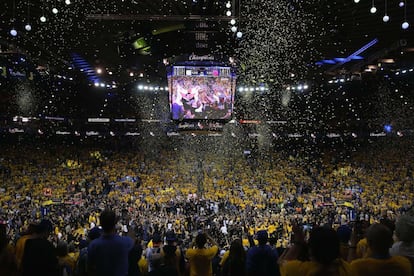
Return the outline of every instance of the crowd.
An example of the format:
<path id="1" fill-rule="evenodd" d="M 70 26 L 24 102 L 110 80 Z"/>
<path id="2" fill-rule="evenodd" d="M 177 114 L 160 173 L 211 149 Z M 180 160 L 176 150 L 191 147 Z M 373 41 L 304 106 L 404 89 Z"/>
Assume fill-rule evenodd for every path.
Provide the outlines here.
<path id="1" fill-rule="evenodd" d="M 249 275 L 372 275 L 364 269 L 381 265 L 369 263 L 367 257 L 395 262 L 394 269 L 402 267 L 399 275 L 411 274 L 410 259 L 398 258 L 394 255 L 413 257 L 414 221 L 410 213 L 413 198 L 412 175 L 413 142 L 401 139 L 376 143 L 363 147 L 343 158 L 339 158 L 341 153 L 326 150 L 313 160 L 291 152 L 281 152 L 252 156 L 227 156 L 216 152 L 184 151 L 161 149 L 154 155 L 141 150 L 117 150 L 53 145 L 45 146 L 21 144 L 2 146 L 0 160 L 0 204 L 1 236 L 0 275 L 11 275 L 15 263 L 16 275 L 48 275 L 44 272 L 49 266 L 50 272 L 73 275 L 113 275 Z M 396 227 L 394 237 L 399 242 L 393 243 L 394 223 Z"/>

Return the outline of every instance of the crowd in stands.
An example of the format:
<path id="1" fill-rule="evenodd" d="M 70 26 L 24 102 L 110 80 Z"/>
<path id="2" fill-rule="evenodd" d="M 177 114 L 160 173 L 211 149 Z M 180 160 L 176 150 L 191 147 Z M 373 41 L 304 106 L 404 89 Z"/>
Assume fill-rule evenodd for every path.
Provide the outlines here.
<path id="1" fill-rule="evenodd" d="M 139 150 L 114 150 L 57 145 L 43 146 L 17 144 L 1 146 L 0 167 L 0 275 L 271 275 L 411 275 L 414 256 L 414 214 L 411 210 L 413 198 L 413 180 L 412 165 L 414 144 L 408 140 L 377 142 L 353 152 L 346 158 L 338 158 L 338 152 L 327 152 L 312 161 L 297 154 L 279 152 L 251 157 L 241 155 L 236 158 L 213 152 L 195 153 L 161 149 L 154 156 Z"/>

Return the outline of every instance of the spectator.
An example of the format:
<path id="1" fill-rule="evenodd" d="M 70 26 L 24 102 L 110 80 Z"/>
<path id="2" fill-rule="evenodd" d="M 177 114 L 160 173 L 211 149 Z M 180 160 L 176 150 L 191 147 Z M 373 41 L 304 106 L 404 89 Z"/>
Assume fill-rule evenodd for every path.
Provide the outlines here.
<path id="1" fill-rule="evenodd" d="M 400 217 L 397 221 L 395 230 L 395 234 L 397 241 L 392 246 L 389 253 L 393 256 L 405 256 L 411 259 L 414 259 L 414 216 L 406 214 Z"/>
<path id="2" fill-rule="evenodd" d="M 136 238 L 135 232 L 131 231 L 131 233 L 129 233 L 130 236 L 134 242 L 134 246 L 133 247 L 130 251 L 128 257 L 128 266 L 129 264 L 128 272 L 128 276 L 140 276 L 141 274 L 138 264 L 139 261 L 142 255 L 143 250 L 139 239 Z"/>
<path id="3" fill-rule="evenodd" d="M 151 276 L 177 276 L 181 275 L 179 267 L 180 263 L 180 255 L 181 255 L 180 251 L 175 244 L 175 234 L 171 232 L 166 232 L 166 238 L 167 244 L 162 247 L 161 250 L 162 260 L 154 268 L 148 275 Z"/>
<path id="4" fill-rule="evenodd" d="M 352 230 L 348 225 L 342 225 L 338 227 L 337 232 L 336 230 L 340 243 L 340 255 L 343 260 L 347 260 L 348 256 L 348 250 L 350 238 L 351 238 Z"/>
<path id="5" fill-rule="evenodd" d="M 230 246 L 229 255 L 226 259 L 222 265 L 221 274 L 223 276 L 243 276 L 247 275 L 246 270 L 246 253 L 242 244 L 242 241 L 239 239 L 235 239 L 231 244 Z"/>
<path id="6" fill-rule="evenodd" d="M 162 259 L 161 249 L 162 239 L 160 234 L 159 233 L 155 233 L 152 238 L 152 247 L 147 248 L 146 253 L 146 257 L 148 264 L 148 272 L 152 271 L 157 267 L 161 266 L 163 260 Z"/>
<path id="7" fill-rule="evenodd" d="M 42 220 L 36 228 L 35 234 L 32 238 L 27 240 L 25 245 L 23 258 L 22 265 L 22 276 L 53 276 L 58 275 L 58 260 L 56 254 L 56 250 L 52 243 L 47 239 L 52 231 L 52 223 L 48 220 Z"/>
<path id="8" fill-rule="evenodd" d="M 170 269 L 170 271 L 173 271 L 174 275 L 183 275 L 184 271 L 184 257 L 182 253 L 180 248 L 177 245 L 177 239 L 176 234 L 172 231 L 168 231 L 165 236 L 166 243 L 167 243 L 162 249 L 162 253 L 164 260 L 164 265 Z"/>
<path id="9" fill-rule="evenodd" d="M 20 268 L 22 261 L 23 258 L 25 245 L 27 240 L 31 238 L 35 233 L 35 231 L 36 225 L 32 223 L 30 225 L 29 223 L 27 230 L 23 232 L 22 233 L 21 237 L 17 240 L 15 248 L 15 253 L 18 266 Z"/>
<path id="10" fill-rule="evenodd" d="M 122 237 L 116 234 L 116 228 L 117 218 L 115 212 L 107 209 L 102 212 L 100 216 L 100 222 L 104 233 L 98 238 L 91 242 L 88 248 L 88 266 L 90 275 L 103 276 L 125 276 L 128 272 L 128 254 L 133 246 L 133 241 L 128 237 Z"/>
<path id="11" fill-rule="evenodd" d="M 295 248 L 288 249 L 291 252 L 286 252 L 286 255 L 281 257 L 281 275 L 285 276 L 296 275 L 339 275 L 343 276 L 352 275 L 350 269 L 349 264 L 340 258 L 340 242 L 337 234 L 333 229 L 326 227 L 317 227 L 311 231 L 308 243 L 310 261 L 289 260 L 294 259 L 298 252 L 294 253 L 291 255 Z M 295 236 L 296 242 L 300 244 L 303 243 L 302 235 L 296 231 Z M 294 247 L 298 245 L 295 244 Z"/>
<path id="12" fill-rule="evenodd" d="M 9 240 L 7 236 L 7 231 L 6 224 L 1 224 L 0 222 L 0 275 L 11 276 L 16 276 L 18 271 L 16 259 L 13 251 L 13 247 L 10 245 Z"/>
<path id="13" fill-rule="evenodd" d="M 210 235 L 203 233 L 199 233 L 195 238 L 189 248 L 186 252 L 186 256 L 189 262 L 189 268 L 190 276 L 213 276 L 212 269 L 212 260 L 217 253 L 218 249 L 217 242 L 212 239 Z M 207 242 L 208 240 L 213 246 L 205 248 Z"/>
<path id="14" fill-rule="evenodd" d="M 279 275 L 279 271 L 277 263 L 278 259 L 278 255 L 276 250 L 272 249 L 270 245 L 267 245 L 268 239 L 268 234 L 266 230 L 262 230 L 257 232 L 258 245 L 250 248 L 247 254 L 246 265 L 247 274 L 250 276 L 256 276 Z"/>
<path id="15" fill-rule="evenodd" d="M 351 264 L 351 269 L 354 276 L 376 276 L 389 275 L 410 276 L 412 270 L 410 261 L 404 257 L 398 256 L 390 256 L 389 250 L 393 242 L 392 237 L 392 233 L 388 227 L 382 224 L 373 224 L 368 229 L 366 233 L 368 245 L 373 254 L 368 258 L 354 260 Z"/>
<path id="16" fill-rule="evenodd" d="M 58 259 L 59 269 L 59 273 L 62 275 L 73 275 L 75 268 L 76 263 L 76 259 L 69 255 L 68 245 L 65 241 L 60 241 L 57 246 L 56 250 Z"/>
<path id="17" fill-rule="evenodd" d="M 98 238 L 101 236 L 102 230 L 97 227 L 93 227 L 88 233 L 88 240 L 81 240 L 80 243 L 80 249 L 79 256 L 77 260 L 75 271 L 77 276 L 87 276 L 88 274 L 88 261 L 87 263 L 88 257 L 88 247 L 89 243 Z"/>

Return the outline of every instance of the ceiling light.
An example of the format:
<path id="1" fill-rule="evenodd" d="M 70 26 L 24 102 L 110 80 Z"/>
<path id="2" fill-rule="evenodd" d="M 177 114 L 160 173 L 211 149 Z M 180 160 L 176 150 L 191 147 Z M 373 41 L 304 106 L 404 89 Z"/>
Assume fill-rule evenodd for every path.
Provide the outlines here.
<path id="1" fill-rule="evenodd" d="M 17 32 L 14 28 L 10 30 L 10 34 L 13 36 L 17 36 Z"/>
<path id="2" fill-rule="evenodd" d="M 243 33 L 239 31 L 240 32 L 237 32 L 236 36 L 238 37 L 236 38 L 241 38 L 243 35 Z M 407 22 L 407 24 L 408 24 L 408 23 Z"/>
<path id="3" fill-rule="evenodd" d="M 231 3 L 229 2 L 226 3 L 226 8 L 231 8 Z"/>
<path id="4" fill-rule="evenodd" d="M 400 1 L 399 3 L 399 7 L 401 7 L 401 8 L 405 6 L 405 2 L 404 1 Z"/>
<path id="5" fill-rule="evenodd" d="M 232 14 L 230 10 L 229 9 L 226 13 L 227 16 L 231 16 L 231 14 Z"/>
<path id="6" fill-rule="evenodd" d="M 404 30 L 409 28 L 409 23 L 407 22 L 403 22 L 401 26 L 402 26 L 402 30 L 403 28 Z"/>
<path id="7" fill-rule="evenodd" d="M 372 7 L 371 7 L 370 11 L 372 14 L 376 13 L 377 10 L 375 6 L 374 6 Z"/>
<path id="8" fill-rule="evenodd" d="M 389 21 L 389 19 L 390 19 L 388 15 L 384 15 L 383 19 L 383 23 L 384 21 L 385 23 Z"/>
<path id="9" fill-rule="evenodd" d="M 32 29 L 30 24 L 26 24 L 25 27 L 25 28 L 27 31 L 31 31 L 31 29 Z"/>
<path id="10" fill-rule="evenodd" d="M 71 3 L 71 1 L 69 0 L 65 0 L 65 4 L 68 5 L 72 4 Z"/>
<path id="11" fill-rule="evenodd" d="M 236 32 L 237 31 L 237 27 L 236 26 L 232 26 L 231 29 L 232 32 Z"/>
<path id="12" fill-rule="evenodd" d="M 40 19 L 40 21 L 44 23 L 45 21 L 46 23 L 46 17 L 45 16 L 41 16 Z"/>
<path id="13" fill-rule="evenodd" d="M 354 0 L 354 3 L 359 3 L 361 1 L 359 0 Z"/>
<path id="14" fill-rule="evenodd" d="M 57 8 L 53 8 L 52 11 L 53 14 L 57 14 L 58 13 L 58 9 Z"/>
<path id="15" fill-rule="evenodd" d="M 385 63 L 395 63 L 395 60 L 391 58 L 384 58 L 386 59 L 381 59 L 380 62 Z"/>
<path id="16" fill-rule="evenodd" d="M 235 19 L 231 19 L 230 22 L 231 25 L 235 25 L 236 24 L 236 20 Z"/>

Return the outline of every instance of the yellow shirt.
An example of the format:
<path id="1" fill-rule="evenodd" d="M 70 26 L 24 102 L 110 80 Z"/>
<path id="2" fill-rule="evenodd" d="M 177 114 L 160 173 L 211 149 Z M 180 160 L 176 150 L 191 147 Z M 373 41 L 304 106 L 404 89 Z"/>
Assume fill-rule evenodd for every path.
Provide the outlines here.
<path id="1" fill-rule="evenodd" d="M 186 251 L 186 256 L 189 260 L 190 268 L 190 276 L 212 276 L 212 260 L 218 251 L 218 246 L 212 246 L 211 248 L 195 249 L 191 248 Z"/>
<path id="2" fill-rule="evenodd" d="M 356 253 L 356 257 L 359 258 L 365 258 L 369 257 L 372 253 L 370 247 L 369 249 L 368 243 L 366 238 L 362 239 L 357 243 Z"/>
<path id="3" fill-rule="evenodd" d="M 220 262 L 220 266 L 222 267 L 228 258 L 230 253 L 230 251 L 228 250 L 223 254 L 222 258 Z"/>
<path id="4" fill-rule="evenodd" d="M 17 242 L 15 248 L 15 252 L 17 264 L 20 268 L 20 266 L 23 260 L 25 244 L 27 243 L 25 242 L 33 236 L 30 235 L 25 235 L 21 237 L 20 237 Z"/>
<path id="5" fill-rule="evenodd" d="M 353 275 L 357 276 L 361 275 L 366 276 L 386 276 L 390 275 L 401 276 L 410 276 L 412 269 L 410 261 L 406 258 L 401 256 L 394 256 L 387 259 L 381 259 L 367 258 L 354 260 L 351 264 L 351 270 Z"/>
<path id="6" fill-rule="evenodd" d="M 280 267 L 280 271 L 282 276 L 305 276 L 318 275 L 329 274 L 328 272 L 324 274 L 323 268 L 321 265 L 315 262 L 311 261 L 302 262 L 297 260 L 289 261 L 283 263 Z M 350 265 L 346 262 L 338 258 L 335 262 L 336 262 L 338 269 L 339 274 L 334 274 L 340 276 L 354 276 L 351 272 Z"/>
<path id="7" fill-rule="evenodd" d="M 138 266 L 142 275 L 146 275 L 148 271 L 148 263 L 144 256 L 141 256 L 140 260 L 138 262 Z"/>

